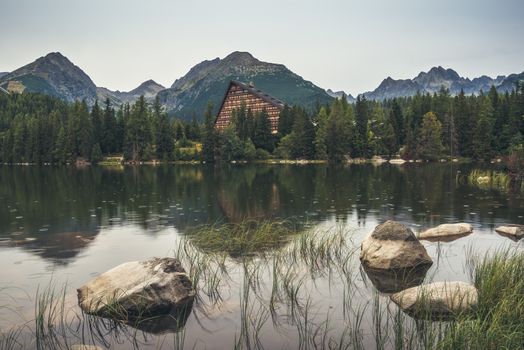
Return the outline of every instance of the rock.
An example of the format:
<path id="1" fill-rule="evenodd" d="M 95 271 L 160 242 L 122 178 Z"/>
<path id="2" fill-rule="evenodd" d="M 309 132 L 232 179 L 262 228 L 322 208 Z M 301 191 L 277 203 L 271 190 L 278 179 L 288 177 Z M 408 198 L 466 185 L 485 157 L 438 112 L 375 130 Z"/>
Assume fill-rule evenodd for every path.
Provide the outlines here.
<path id="1" fill-rule="evenodd" d="M 373 156 L 371 160 L 373 164 L 380 164 L 388 162 L 388 160 L 383 158 L 379 156 Z"/>
<path id="2" fill-rule="evenodd" d="M 405 290 L 391 295 L 390 299 L 394 302 L 406 313 L 416 318 L 427 319 L 448 319 L 457 314 L 471 312 L 476 307 L 478 300 L 478 294 L 477 290 L 473 285 L 463 282 L 437 282 L 411 288 Z"/>
<path id="3" fill-rule="evenodd" d="M 400 269 L 417 267 L 425 265 L 431 265 L 432 261 L 423 245 L 417 239 L 411 230 L 407 227 L 395 221 L 386 221 L 384 224 L 378 225 L 372 233 L 366 237 L 361 246 L 361 250 L 360 259 L 363 265 L 370 268 L 377 269 Z"/>
<path id="4" fill-rule="evenodd" d="M 472 225 L 465 223 L 456 223 L 454 224 L 443 224 L 433 228 L 431 228 L 420 233 L 419 234 L 418 238 L 428 240 L 453 240 L 470 234 L 474 231 Z"/>
<path id="5" fill-rule="evenodd" d="M 524 225 L 508 225 L 506 226 L 500 226 L 495 229 L 496 232 L 500 234 L 508 237 L 517 241 L 524 237 Z"/>
<path id="6" fill-rule="evenodd" d="M 394 293 L 419 285 L 423 282 L 430 265 L 426 264 L 418 267 L 399 269 L 390 269 L 386 270 L 382 269 L 375 269 L 362 265 L 366 274 L 376 289 L 382 293 Z"/>
<path id="7" fill-rule="evenodd" d="M 404 164 L 406 161 L 402 159 L 390 159 L 389 162 L 391 164 Z"/>
<path id="8" fill-rule="evenodd" d="M 491 180 L 489 176 L 479 176 L 477 179 L 477 183 L 480 184 L 488 184 Z"/>
<path id="9" fill-rule="evenodd" d="M 148 261 L 138 262 L 130 262 L 122 264 L 100 275 L 77 290 L 79 304 L 83 311 L 89 314 L 117 319 L 124 314 L 126 319 L 131 316 L 147 316 L 173 313 L 179 310 L 183 311 L 191 306 L 196 293 L 188 276 L 176 258 L 154 258 Z"/>
<path id="10" fill-rule="evenodd" d="M 79 344 L 75 344 L 71 346 L 70 350 L 102 350 L 102 348 L 98 346 L 93 345 Z"/>

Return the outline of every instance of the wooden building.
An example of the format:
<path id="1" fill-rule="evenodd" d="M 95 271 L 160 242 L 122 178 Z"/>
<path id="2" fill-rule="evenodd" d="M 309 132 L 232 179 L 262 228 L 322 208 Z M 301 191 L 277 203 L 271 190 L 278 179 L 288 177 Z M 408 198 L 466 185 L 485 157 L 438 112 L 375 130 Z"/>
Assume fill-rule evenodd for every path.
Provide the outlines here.
<path id="1" fill-rule="evenodd" d="M 232 116 L 233 110 L 240 109 L 242 103 L 245 103 L 247 109 L 251 109 L 254 116 L 265 109 L 268 114 L 271 125 L 272 134 L 278 132 L 278 121 L 280 113 L 284 106 L 283 102 L 257 89 L 251 84 L 246 84 L 235 81 L 231 81 L 223 100 L 215 121 L 215 127 L 220 130 L 224 129 L 229 125 Z"/>

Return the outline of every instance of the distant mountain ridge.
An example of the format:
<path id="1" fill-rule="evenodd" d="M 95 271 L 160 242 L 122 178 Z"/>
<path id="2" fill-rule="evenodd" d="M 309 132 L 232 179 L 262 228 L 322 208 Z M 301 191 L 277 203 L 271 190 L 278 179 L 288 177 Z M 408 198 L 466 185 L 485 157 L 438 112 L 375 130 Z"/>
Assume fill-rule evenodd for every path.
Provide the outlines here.
<path id="1" fill-rule="evenodd" d="M 347 101 L 350 103 L 352 103 L 356 101 L 356 99 L 349 93 L 347 93 L 343 91 L 332 91 L 331 89 L 327 89 L 326 91 L 328 95 L 335 98 L 339 98 L 339 99 L 345 96 Z"/>
<path id="2" fill-rule="evenodd" d="M 487 92 L 494 85 L 500 93 L 515 89 L 515 81 L 524 81 L 524 72 L 519 74 L 513 74 L 509 76 L 498 76 L 494 78 L 484 75 L 480 77 L 472 79 L 461 77 L 456 71 L 439 66 L 431 68 L 428 72 L 420 72 L 414 79 L 400 79 L 396 80 L 389 77 L 383 80 L 379 86 L 374 90 L 363 94 L 367 99 L 378 100 L 382 100 L 400 97 L 405 97 L 412 96 L 418 93 L 433 93 L 437 92 L 443 87 L 449 90 L 452 95 L 458 95 L 462 89 L 468 95 L 477 94 L 481 91 Z"/>

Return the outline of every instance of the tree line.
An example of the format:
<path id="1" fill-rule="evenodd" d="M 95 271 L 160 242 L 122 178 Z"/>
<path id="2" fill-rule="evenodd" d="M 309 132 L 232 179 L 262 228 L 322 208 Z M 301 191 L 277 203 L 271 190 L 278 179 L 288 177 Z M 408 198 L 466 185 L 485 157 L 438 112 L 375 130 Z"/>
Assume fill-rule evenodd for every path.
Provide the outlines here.
<path id="1" fill-rule="evenodd" d="M 435 94 L 418 94 L 412 97 L 392 99 L 380 102 L 370 101 L 360 96 L 353 105 L 344 98 L 335 100 L 329 105 L 319 106 L 312 111 L 299 106 L 285 106 L 281 112 L 278 124 L 278 134 L 271 133 L 271 124 L 266 110 L 255 114 L 245 104 L 233 112 L 231 124 L 225 130 L 216 131 L 211 104 L 206 110 L 203 124 L 194 116 L 190 122 L 177 119 L 170 119 L 157 100 L 149 103 L 142 97 L 132 104 L 113 106 L 109 100 L 89 108 L 85 101 L 69 104 L 49 96 L 29 93 L 6 95 L 0 94 L 0 163 L 72 163 L 79 159 L 96 162 L 108 155 L 122 155 L 126 161 L 135 162 L 151 160 L 187 160 L 224 161 L 274 158 L 289 159 L 318 159 L 336 162 L 352 158 L 368 158 L 377 156 L 432 160 L 461 157 L 479 160 L 489 160 L 496 156 L 524 155 L 524 84 L 507 93 L 498 93 L 494 87 L 486 93 L 468 96 L 463 92 L 453 97 L 445 87 Z"/>
<path id="2" fill-rule="evenodd" d="M 227 160 L 253 157 L 253 146 L 277 158 L 292 159 L 319 159 L 333 161 L 340 161 L 350 158 L 369 158 L 375 156 L 393 157 L 398 156 L 407 159 L 437 160 L 443 158 L 466 158 L 478 160 L 489 160 L 496 156 L 507 156 L 517 153 L 524 157 L 523 137 L 524 133 L 524 85 L 518 85 L 511 93 L 500 93 L 493 87 L 486 93 L 468 96 L 462 91 L 456 96 L 451 96 L 448 89 L 443 88 L 437 93 L 418 94 L 412 97 L 391 99 L 382 102 L 370 101 L 359 95 L 354 105 L 349 103 L 345 98 L 337 99 L 328 105 L 319 107 L 311 113 L 303 108 L 285 106 L 280 115 L 278 133 L 272 135 L 267 126 L 267 113 L 263 112 L 255 115 L 244 106 L 234 112 L 231 124 L 225 131 L 218 132 L 214 129 L 211 115 L 206 121 L 204 132 L 204 158 L 208 160 L 223 159 Z"/>
<path id="3" fill-rule="evenodd" d="M 79 160 L 98 162 L 104 156 L 122 154 L 125 160 L 133 162 L 157 159 L 168 161 L 176 158 L 176 146 L 181 147 L 192 145 L 189 140 L 200 140 L 201 126 L 195 119 L 189 123 L 179 120 L 170 120 L 157 99 L 150 106 L 142 96 L 133 104 L 124 104 L 115 109 L 108 98 L 101 107 L 97 101 L 90 110 L 85 101 L 68 104 L 55 98 L 40 94 L 25 93 L 9 95 L 0 94 L 0 163 L 73 163 Z"/>

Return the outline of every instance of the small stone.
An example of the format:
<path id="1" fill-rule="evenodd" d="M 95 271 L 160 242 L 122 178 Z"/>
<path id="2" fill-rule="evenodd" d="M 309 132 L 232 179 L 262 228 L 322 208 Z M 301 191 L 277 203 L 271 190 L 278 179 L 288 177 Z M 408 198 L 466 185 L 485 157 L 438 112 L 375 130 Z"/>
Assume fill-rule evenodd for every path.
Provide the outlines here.
<path id="1" fill-rule="evenodd" d="M 524 237 L 524 225 L 509 225 L 505 226 L 500 226 L 495 229 L 496 232 L 502 235 L 507 236 L 516 240 L 519 240 Z"/>

